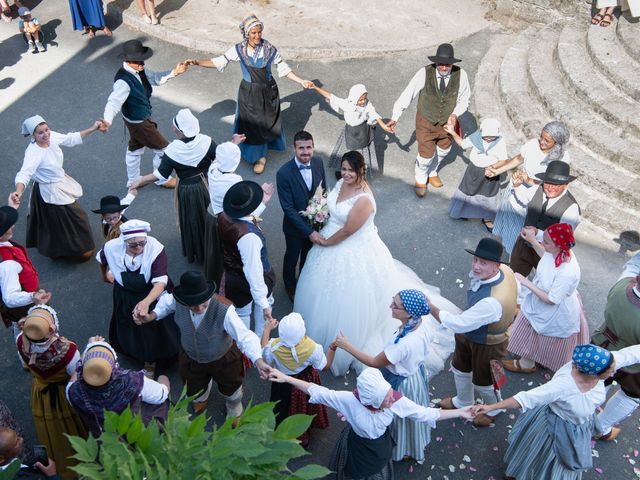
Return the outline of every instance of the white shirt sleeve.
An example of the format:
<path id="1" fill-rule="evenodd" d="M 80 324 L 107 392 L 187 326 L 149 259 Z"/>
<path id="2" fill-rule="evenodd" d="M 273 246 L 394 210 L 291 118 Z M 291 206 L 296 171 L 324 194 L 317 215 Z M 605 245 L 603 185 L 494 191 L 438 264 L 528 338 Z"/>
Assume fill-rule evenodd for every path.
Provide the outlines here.
<path id="1" fill-rule="evenodd" d="M 140 397 L 145 402 L 149 404 L 157 405 L 162 403 L 167 400 L 169 393 L 168 388 L 164 385 L 145 376 L 143 382 L 143 386 Z"/>
<path id="2" fill-rule="evenodd" d="M 80 132 L 72 132 L 65 134 L 61 134 L 57 132 L 51 132 L 51 138 L 60 146 L 71 147 L 82 144 L 83 140 Z"/>
<path id="3" fill-rule="evenodd" d="M 514 395 L 514 399 L 521 405 L 523 412 L 537 407 L 541 405 L 549 404 L 564 397 L 567 390 L 567 386 L 563 380 L 563 376 L 559 378 L 553 378 L 547 383 L 527 391 L 522 391 Z"/>
<path id="4" fill-rule="evenodd" d="M 432 428 L 436 428 L 436 422 L 440 417 L 440 409 L 421 406 L 412 401 L 406 397 L 403 396 L 392 404 L 390 408 L 395 415 L 401 418 L 410 418 L 416 421 L 426 423 Z"/>
<path id="5" fill-rule="evenodd" d="M 312 367 L 320 371 L 326 367 L 327 363 L 327 359 L 323 350 L 323 345 L 317 344 L 315 349 L 311 356 L 310 355 L 309 361 Z"/>
<path id="6" fill-rule="evenodd" d="M 249 284 L 252 297 L 257 306 L 263 309 L 269 307 L 269 303 L 267 299 L 268 289 L 264 281 L 264 273 L 260 254 L 262 247 L 262 242 L 256 234 L 252 233 L 248 233 L 240 238 L 237 245 L 243 264 L 243 271 Z"/>
<path id="7" fill-rule="evenodd" d="M 579 282 L 579 277 L 576 277 L 576 270 L 567 268 L 557 273 L 549 290 L 547 293 L 549 299 L 553 304 L 557 305 L 574 293 Z"/>
<path id="8" fill-rule="evenodd" d="M 467 74 L 464 70 L 460 69 L 460 73 L 458 94 L 457 98 L 456 105 L 452 113 L 459 117 L 467 110 L 469 105 L 471 92 L 470 86 Z"/>
<path id="9" fill-rule="evenodd" d="M 29 183 L 33 175 L 38 168 L 41 162 L 43 157 L 41 155 L 37 155 L 29 154 L 32 149 L 28 147 L 25 152 L 25 154 L 21 168 L 16 175 L 14 182 L 15 184 L 22 183 L 26 187 Z"/>
<path id="10" fill-rule="evenodd" d="M 331 390 L 321 385 L 312 384 L 309 388 L 309 394 L 310 396 L 309 403 L 318 404 L 323 404 L 336 410 L 344 414 L 348 414 L 350 409 L 344 408 L 346 395 L 347 396 L 353 397 L 352 392 Z"/>
<path id="11" fill-rule="evenodd" d="M 279 78 L 286 77 L 292 70 L 286 62 L 282 58 L 278 50 L 273 60 L 273 64 L 275 64 L 277 68 L 277 73 Z"/>
<path id="12" fill-rule="evenodd" d="M 157 320 L 160 320 L 175 312 L 176 308 L 176 303 L 174 298 L 172 294 L 166 293 L 161 295 L 157 302 L 155 307 L 153 311 L 157 316 Z"/>
<path id="13" fill-rule="evenodd" d="M 398 121 L 401 115 L 408 107 L 412 101 L 424 87 L 426 79 L 425 69 L 421 67 L 416 73 L 400 96 L 394 104 L 392 112 L 392 121 Z"/>
<path id="14" fill-rule="evenodd" d="M 231 46 L 223 55 L 216 57 L 211 58 L 211 60 L 214 64 L 219 72 L 223 72 L 230 61 L 239 61 L 239 57 L 236 50 L 235 46 Z"/>
<path id="15" fill-rule="evenodd" d="M 246 355 L 254 364 L 258 358 L 262 358 L 262 350 L 260 344 L 260 340 L 254 332 L 248 329 L 237 313 L 234 307 L 230 306 L 228 309 L 224 319 L 224 329 L 236 342 L 240 351 Z"/>
<path id="16" fill-rule="evenodd" d="M 485 325 L 499 321 L 502 315 L 502 306 L 497 300 L 491 297 L 486 297 L 478 302 L 470 308 L 458 314 L 454 314 L 443 310 L 440 311 L 440 318 L 442 325 L 457 333 L 465 333 L 470 332 Z"/>
<path id="17" fill-rule="evenodd" d="M 77 365 L 80 359 L 80 354 L 77 349 L 71 361 L 66 365 L 65 369 L 68 375 L 72 376 L 74 372 L 75 373 Z"/>
<path id="18" fill-rule="evenodd" d="M 22 270 L 22 266 L 17 262 L 13 260 L 0 261 L 0 290 L 4 304 L 9 308 L 15 308 L 28 305 L 33 302 L 32 293 L 23 291 L 19 281 L 19 274 Z"/>
<path id="19" fill-rule="evenodd" d="M 635 277 L 640 274 L 640 253 L 636 253 L 631 259 L 627 261 L 623 267 L 622 273 L 618 280 L 618 281 L 624 278 L 631 277 Z"/>
<path id="20" fill-rule="evenodd" d="M 149 70 L 145 69 L 145 73 L 149 82 L 153 86 L 157 86 L 165 84 L 169 80 L 175 77 L 173 73 L 173 69 L 168 70 L 159 72 Z"/>
<path id="21" fill-rule="evenodd" d="M 615 366 L 617 370 L 640 362 L 640 345 L 635 345 L 633 346 L 627 347 L 612 353 L 614 357 L 616 364 Z"/>
<path id="22" fill-rule="evenodd" d="M 330 106 L 336 113 L 341 114 L 342 114 L 345 109 L 345 104 L 347 101 L 346 99 L 339 97 L 333 94 L 331 94 L 328 100 Z"/>
<path id="23" fill-rule="evenodd" d="M 103 115 L 103 119 L 112 124 L 114 118 L 120 111 L 123 105 L 130 93 L 130 87 L 124 80 L 120 79 L 113 83 L 113 89 L 106 103 Z"/>

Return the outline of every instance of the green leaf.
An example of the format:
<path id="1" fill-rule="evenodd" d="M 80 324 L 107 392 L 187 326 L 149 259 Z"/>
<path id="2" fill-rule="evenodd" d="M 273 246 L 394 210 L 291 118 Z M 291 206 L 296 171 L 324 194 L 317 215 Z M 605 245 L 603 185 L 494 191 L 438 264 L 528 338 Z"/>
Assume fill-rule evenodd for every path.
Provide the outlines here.
<path id="1" fill-rule="evenodd" d="M 83 478 L 94 480 L 102 480 L 107 477 L 105 477 L 105 472 L 99 465 L 95 464 L 86 463 L 82 463 L 74 466 L 68 467 L 72 470 L 77 473 Z"/>
<path id="2" fill-rule="evenodd" d="M 141 415 L 136 415 L 126 435 L 127 442 L 130 444 L 134 444 L 139 438 L 142 432 L 143 428 L 143 424 Z"/>
<path id="3" fill-rule="evenodd" d="M 278 426 L 274 433 L 274 438 L 281 439 L 295 439 L 304 433 L 309 427 L 314 417 L 307 415 L 297 414 L 288 417 Z"/>
<path id="4" fill-rule="evenodd" d="M 319 465 L 310 464 L 303 467 L 292 473 L 292 476 L 289 478 L 294 478 L 302 480 L 311 480 L 315 479 L 322 478 L 332 473 L 331 470 Z"/>
<path id="5" fill-rule="evenodd" d="M 21 468 L 21 462 L 17 459 L 13 459 L 11 463 L 2 470 L 0 470 L 0 480 L 12 480 Z"/>
<path id="6" fill-rule="evenodd" d="M 130 407 L 128 406 L 120 415 L 118 419 L 117 426 L 117 430 L 119 435 L 124 435 L 130 427 L 133 417 Z"/>
<path id="7" fill-rule="evenodd" d="M 207 423 L 207 419 L 205 415 L 198 415 L 191 423 L 187 431 L 187 437 L 192 438 L 198 434 L 204 432 Z"/>
<path id="8" fill-rule="evenodd" d="M 112 411 L 105 410 L 103 411 L 104 417 L 104 423 L 103 428 L 104 432 L 117 432 L 117 428 L 119 416 L 120 415 Z"/>
<path id="9" fill-rule="evenodd" d="M 84 462 L 91 462 L 95 461 L 98 455 L 98 447 L 96 439 L 90 435 L 85 441 L 83 438 L 76 436 L 72 436 L 65 434 L 74 450 L 76 453 L 72 456 L 79 461 Z"/>

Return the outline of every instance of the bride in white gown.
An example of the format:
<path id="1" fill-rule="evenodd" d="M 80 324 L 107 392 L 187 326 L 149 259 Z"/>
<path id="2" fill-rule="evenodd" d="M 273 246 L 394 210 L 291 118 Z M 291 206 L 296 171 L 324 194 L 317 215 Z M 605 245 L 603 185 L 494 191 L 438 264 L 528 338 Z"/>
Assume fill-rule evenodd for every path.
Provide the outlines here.
<path id="1" fill-rule="evenodd" d="M 327 348 L 341 330 L 349 339 L 352 345 L 369 354 L 376 354 L 382 350 L 385 341 L 397 331 L 400 323 L 391 317 L 388 305 L 397 291 L 414 288 L 423 291 L 436 306 L 451 312 L 461 312 L 458 308 L 439 294 L 439 289 L 426 284 L 409 268 L 393 258 L 378 234 L 374 222 L 376 202 L 364 177 L 364 159 L 356 152 L 348 152 L 342 160 L 342 178 L 327 196 L 330 218 L 319 234 L 325 239 L 311 248 L 297 283 L 294 305 L 294 310 L 304 317 L 308 336 Z M 426 365 L 430 377 L 444 368 L 444 361 L 454 349 L 454 335 L 429 316 L 422 320 L 430 327 L 433 343 Z M 346 352 L 338 348 L 331 369 L 334 375 L 345 375 L 353 364 L 359 371 L 363 366 Z"/>

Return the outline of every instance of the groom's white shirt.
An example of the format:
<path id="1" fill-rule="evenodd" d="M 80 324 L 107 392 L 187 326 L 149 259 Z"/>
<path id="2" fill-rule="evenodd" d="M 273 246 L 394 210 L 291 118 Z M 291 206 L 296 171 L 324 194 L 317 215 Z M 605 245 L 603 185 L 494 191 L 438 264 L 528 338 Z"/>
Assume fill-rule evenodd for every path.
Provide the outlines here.
<path id="1" fill-rule="evenodd" d="M 296 158 L 298 157 L 294 157 L 295 164 L 299 171 L 302 176 L 303 180 L 304 180 L 308 190 L 310 191 L 312 186 L 312 169 L 304 169 L 300 170 L 300 166 L 307 166 L 301 162 Z M 311 166 L 311 160 L 308 165 Z"/>

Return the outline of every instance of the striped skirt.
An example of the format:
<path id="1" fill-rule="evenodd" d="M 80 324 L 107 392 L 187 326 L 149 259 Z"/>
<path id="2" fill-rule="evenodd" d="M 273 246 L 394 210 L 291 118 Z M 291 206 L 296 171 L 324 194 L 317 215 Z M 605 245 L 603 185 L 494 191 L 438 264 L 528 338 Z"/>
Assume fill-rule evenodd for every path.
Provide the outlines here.
<path id="1" fill-rule="evenodd" d="M 425 461 L 425 449 L 430 441 L 430 428 L 427 423 L 422 422 L 418 422 L 408 418 L 395 417 L 391 426 L 391 433 L 396 442 L 392 458 L 395 461 L 401 461 L 406 455 L 419 462 Z M 419 405 L 429 407 L 428 382 L 427 372 L 423 364 L 417 372 L 400 383 L 398 391 L 406 397 Z"/>
<path id="2" fill-rule="evenodd" d="M 511 254 L 512 250 L 524 224 L 526 211 L 522 213 L 516 210 L 509 201 L 513 193 L 513 188 L 511 183 L 509 183 L 502 196 L 494 222 L 493 234 L 502 238 L 502 243 L 506 251 Z"/>
<path id="3" fill-rule="evenodd" d="M 580 303 L 580 326 L 578 332 L 568 337 L 564 338 L 545 336 L 536 332 L 522 312 L 518 314 L 511 328 L 511 334 L 508 345 L 508 351 L 516 355 L 530 359 L 555 372 L 562 366 L 571 361 L 574 348 L 578 345 L 589 343 L 590 339 L 589 329 L 586 317 Z"/>
<path id="4" fill-rule="evenodd" d="M 519 417 L 508 438 L 509 445 L 504 457 L 504 461 L 507 465 L 505 475 L 521 480 L 581 480 L 583 470 L 571 470 L 565 467 L 554 451 L 554 439 L 549 432 L 547 415 L 552 414 L 548 412 L 548 405 L 542 405 L 536 408 L 529 410 Z M 584 429 L 591 426 L 584 425 Z M 577 426 L 579 430 L 582 426 Z"/>

